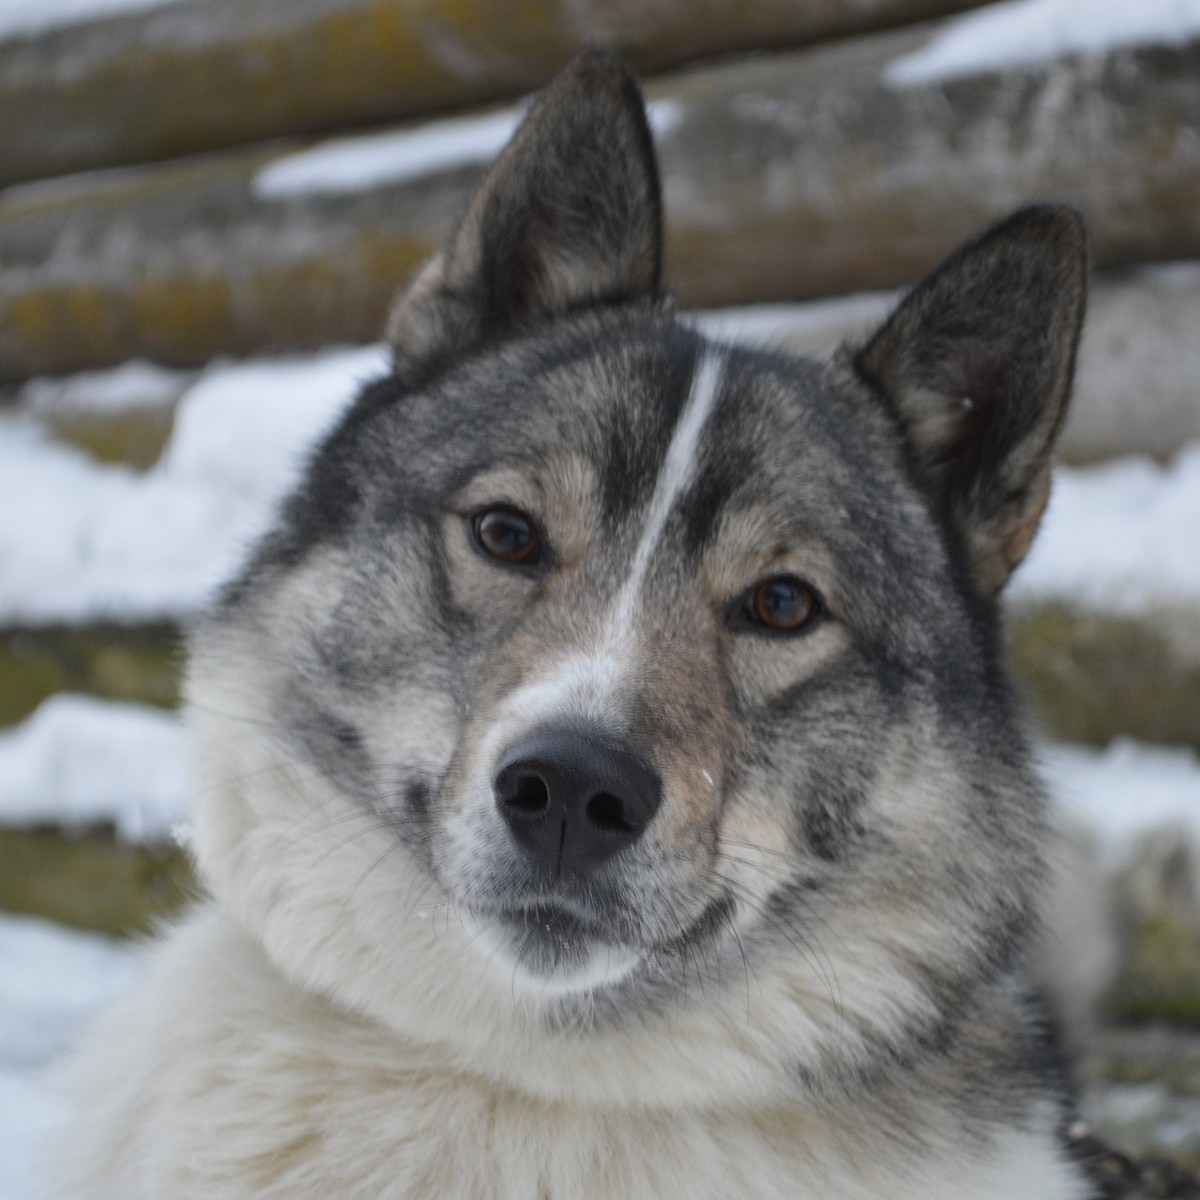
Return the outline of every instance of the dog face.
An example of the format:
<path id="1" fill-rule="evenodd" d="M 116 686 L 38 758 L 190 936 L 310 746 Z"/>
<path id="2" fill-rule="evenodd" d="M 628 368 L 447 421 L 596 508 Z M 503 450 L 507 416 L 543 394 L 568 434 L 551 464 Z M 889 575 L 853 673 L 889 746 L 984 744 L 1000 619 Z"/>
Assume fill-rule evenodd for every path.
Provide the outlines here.
<path id="1" fill-rule="evenodd" d="M 324 985 L 384 960 L 421 971 L 409 918 L 424 905 L 454 915 L 453 958 L 520 999 L 536 1020 L 616 1023 L 756 980 L 782 980 L 794 1018 L 839 1025 L 842 1046 L 917 1025 L 933 1030 L 964 991 L 1008 968 L 1018 953 L 1039 873 L 1040 803 L 998 655 L 994 596 L 1026 549 L 1047 496 L 1049 451 L 1066 402 L 1082 310 L 1084 252 L 1077 218 L 1060 208 L 1026 209 L 970 244 L 919 286 L 868 344 L 826 365 L 712 343 L 681 321 L 660 296 L 658 180 L 640 96 L 624 69 L 604 54 L 583 55 L 535 104 L 444 249 L 400 300 L 390 326 L 396 370 L 368 388 L 316 455 L 274 532 L 198 634 L 190 690 L 199 738 L 228 766 L 219 801 L 201 792 L 197 839 L 204 874 L 266 930 L 318 887 L 343 903 L 336 920 L 289 929 L 286 956 L 299 966 L 352 926 L 365 948 L 357 966 L 321 975 Z M 264 797 L 237 745 L 271 742 L 293 783 Z"/>

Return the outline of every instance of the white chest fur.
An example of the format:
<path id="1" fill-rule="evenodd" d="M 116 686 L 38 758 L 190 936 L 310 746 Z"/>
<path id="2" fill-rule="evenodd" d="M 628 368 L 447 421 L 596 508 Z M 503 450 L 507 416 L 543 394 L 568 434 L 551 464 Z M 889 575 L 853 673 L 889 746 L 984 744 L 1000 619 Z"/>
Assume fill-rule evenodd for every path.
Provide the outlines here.
<path id="1" fill-rule="evenodd" d="M 819 1200 L 917 1200 L 1080 1200 L 1082 1193 L 1048 1137 L 1006 1132 L 979 1155 L 951 1142 L 918 1156 L 903 1152 L 895 1141 L 784 1106 L 750 1110 L 639 1109 L 535 1098 L 455 1066 L 436 1048 L 414 1046 L 367 1022 L 355 1019 L 290 985 L 232 925 L 210 913 L 197 916 L 167 944 L 147 985 L 98 1031 L 71 1082 L 88 1115 L 80 1121 L 64 1165 L 62 1196 L 244 1200 L 278 1197 L 473 1198 L 503 1200 L 655 1200 L 749 1197 Z"/>

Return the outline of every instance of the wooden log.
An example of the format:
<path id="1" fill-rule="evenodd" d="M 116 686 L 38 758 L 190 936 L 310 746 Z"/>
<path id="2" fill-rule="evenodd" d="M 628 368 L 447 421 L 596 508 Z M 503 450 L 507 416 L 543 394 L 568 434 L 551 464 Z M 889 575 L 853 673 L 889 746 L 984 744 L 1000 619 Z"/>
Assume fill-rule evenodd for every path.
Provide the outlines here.
<path id="1" fill-rule="evenodd" d="M 116 935 L 145 935 L 160 926 L 165 917 L 179 911 L 198 891 L 185 853 L 173 846 L 138 846 L 118 839 L 110 828 L 70 831 L 51 826 L 27 829 L 0 828 L 0 911 L 36 916 L 73 926 Z"/>
<path id="2" fill-rule="evenodd" d="M 1200 254 L 1200 39 L 1184 45 L 1113 49 L 1105 55 L 1020 64 L 954 78 L 907 82 L 899 69 L 949 33 L 944 26 L 928 26 L 792 55 L 691 72 L 673 81 L 670 94 L 682 104 L 684 120 L 664 145 L 666 209 L 670 215 L 672 275 L 688 303 L 707 304 L 834 295 L 909 283 L 984 224 L 1033 199 L 1059 199 L 1079 205 L 1089 221 L 1094 262 L 1109 266 Z"/>
<path id="3" fill-rule="evenodd" d="M 1200 750 L 1200 617 L 1191 601 L 1185 599 L 1133 616 L 1078 610 L 1065 599 L 1048 599 L 1011 605 L 1008 615 L 1009 651 L 1013 671 L 1039 731 L 1054 739 L 1102 746 L 1121 735 L 1150 743 L 1190 745 Z"/>
<path id="4" fill-rule="evenodd" d="M 582 6 L 563 0 L 540 4 L 453 3 L 405 0 L 181 0 L 159 8 L 105 16 L 0 41 L 0 108 L 6 115 L 0 147 L 0 184 L 88 169 L 142 162 L 297 133 L 311 133 L 518 95 L 541 85 L 582 47 L 598 42 L 620 49 L 642 71 L 660 70 L 702 55 L 806 43 L 925 19 L 979 4 L 971 0 L 710 0 L 700 15 L 687 3 L 604 0 Z"/>
<path id="5" fill-rule="evenodd" d="M 152 624 L 122 625 L 99 622 L 85 627 L 53 626 L 0 629 L 0 728 L 11 725 L 30 715 L 44 699 L 59 692 L 76 692 L 114 700 L 130 701 L 172 708 L 178 703 L 180 678 L 183 666 L 182 633 L 175 624 L 166 621 Z"/>
<path id="6" fill-rule="evenodd" d="M 655 83 L 669 224 L 668 272 L 684 303 L 706 305 L 803 298 L 899 285 L 913 279 L 978 227 L 1028 199 L 1051 196 L 1075 201 L 1089 217 L 1096 261 L 1107 265 L 1200 254 L 1200 40 L 1179 46 L 1113 50 L 1104 57 L 1062 60 L 927 84 L 895 83 L 895 67 L 939 35 L 937 26 L 861 38 L 851 43 L 697 69 Z M 261 146 L 225 155 L 10 188 L 0 198 L 0 381 L 145 358 L 171 365 L 197 365 L 216 354 L 374 339 L 396 288 L 441 239 L 499 138 L 478 137 L 480 126 L 466 127 L 468 150 L 434 161 L 423 144 L 394 138 L 356 146 L 376 157 L 371 171 L 355 183 L 323 158 L 285 162 L 296 145 Z"/>

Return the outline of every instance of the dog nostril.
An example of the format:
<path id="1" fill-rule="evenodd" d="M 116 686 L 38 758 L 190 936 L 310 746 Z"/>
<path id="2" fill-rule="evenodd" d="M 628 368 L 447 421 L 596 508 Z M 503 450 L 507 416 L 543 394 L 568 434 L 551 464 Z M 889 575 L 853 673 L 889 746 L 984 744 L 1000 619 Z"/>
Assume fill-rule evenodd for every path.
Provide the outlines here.
<path id="1" fill-rule="evenodd" d="M 657 776 L 636 755 L 616 741 L 570 729 L 535 729 L 507 749 L 492 780 L 497 813 L 518 845 L 536 867 L 555 876 L 584 876 L 618 853 L 637 842 L 649 826 L 661 803 L 661 784 Z"/>
<path id="2" fill-rule="evenodd" d="M 639 829 L 628 821 L 625 815 L 625 806 L 619 798 L 607 793 L 599 793 L 588 802 L 585 811 L 586 818 L 593 826 L 610 832 L 629 833 L 639 833 Z"/>
<path id="3" fill-rule="evenodd" d="M 531 816 L 539 815 L 545 812 L 549 805 L 549 791 L 544 779 L 531 773 L 518 776 L 511 792 L 503 797 L 504 803 L 509 809 Z"/>

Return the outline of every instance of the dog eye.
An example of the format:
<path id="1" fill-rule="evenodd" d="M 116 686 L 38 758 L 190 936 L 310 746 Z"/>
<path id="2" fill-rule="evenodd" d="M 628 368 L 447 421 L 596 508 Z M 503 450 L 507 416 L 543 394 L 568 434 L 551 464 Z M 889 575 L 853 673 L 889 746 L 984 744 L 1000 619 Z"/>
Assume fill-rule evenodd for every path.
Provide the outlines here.
<path id="1" fill-rule="evenodd" d="M 815 590 L 800 580 L 784 576 L 763 581 L 750 591 L 743 604 L 742 615 L 748 623 L 780 633 L 796 633 L 810 626 L 822 613 L 822 602 Z"/>
<path id="2" fill-rule="evenodd" d="M 504 562 L 528 566 L 536 564 L 540 557 L 540 546 L 537 532 L 532 520 L 517 510 L 506 506 L 496 506 L 477 513 L 472 519 L 472 531 L 477 548 L 490 557 Z"/>

